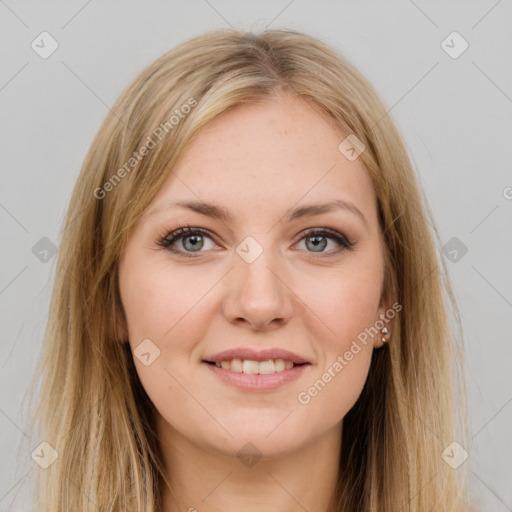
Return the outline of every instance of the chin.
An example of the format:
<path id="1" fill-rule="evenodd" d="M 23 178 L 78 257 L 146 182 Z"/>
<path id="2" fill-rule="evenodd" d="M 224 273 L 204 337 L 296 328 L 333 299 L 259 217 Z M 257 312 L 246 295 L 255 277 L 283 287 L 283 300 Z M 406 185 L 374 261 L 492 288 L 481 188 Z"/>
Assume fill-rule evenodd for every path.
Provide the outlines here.
<path id="1" fill-rule="evenodd" d="M 244 432 L 226 440 L 210 439 L 210 449 L 223 454 L 229 457 L 237 457 L 243 464 L 246 459 L 253 460 L 271 460 L 280 458 L 290 454 L 299 449 L 302 444 L 297 437 L 292 437 L 288 432 L 284 432 L 284 435 L 272 435 L 268 436 L 268 432 L 263 432 L 255 430 L 252 433 Z"/>
<path id="2" fill-rule="evenodd" d="M 244 422 L 224 422 L 223 425 L 229 433 L 223 432 L 222 436 L 213 438 L 210 431 L 207 436 L 207 443 L 217 451 L 230 456 L 243 454 L 244 450 L 250 452 L 252 448 L 260 456 L 271 459 L 286 455 L 300 448 L 304 444 L 308 442 L 303 437 L 307 429 L 303 421 L 299 426 L 292 418 L 293 414 L 288 413 L 271 414 L 263 419 L 261 410 L 247 416 Z"/>

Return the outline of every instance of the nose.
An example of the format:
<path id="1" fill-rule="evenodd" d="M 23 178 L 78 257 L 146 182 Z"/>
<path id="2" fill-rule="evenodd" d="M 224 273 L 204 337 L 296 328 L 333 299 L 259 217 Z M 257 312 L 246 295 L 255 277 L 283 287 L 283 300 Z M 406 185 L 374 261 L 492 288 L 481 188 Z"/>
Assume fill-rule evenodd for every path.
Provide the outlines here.
<path id="1" fill-rule="evenodd" d="M 280 327 L 289 322 L 293 312 L 293 293 L 288 284 L 285 274 L 275 258 L 270 257 L 271 250 L 265 249 L 255 261 L 248 263 L 235 253 L 234 270 L 228 274 L 229 282 L 228 289 L 223 302 L 223 312 L 228 321 L 235 324 L 244 325 L 255 330 L 272 330 Z"/>

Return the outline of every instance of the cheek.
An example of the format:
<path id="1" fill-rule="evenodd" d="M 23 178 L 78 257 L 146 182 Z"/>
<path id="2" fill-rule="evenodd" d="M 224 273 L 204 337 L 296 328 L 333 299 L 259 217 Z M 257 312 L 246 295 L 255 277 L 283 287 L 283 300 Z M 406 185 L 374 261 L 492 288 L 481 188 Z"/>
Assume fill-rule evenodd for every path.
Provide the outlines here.
<path id="1" fill-rule="evenodd" d="M 327 293 L 319 294 L 316 301 L 311 306 L 312 311 L 322 311 L 321 320 L 310 318 L 318 335 L 317 351 L 318 365 L 307 386 L 303 388 L 297 396 L 298 403 L 305 408 L 311 418 L 318 418 L 323 426 L 327 424 L 333 425 L 341 420 L 353 406 L 359 397 L 367 378 L 373 351 L 373 336 L 375 332 L 371 329 L 377 319 L 380 287 L 377 275 L 362 277 L 360 273 L 357 278 L 348 276 L 344 279 L 332 280 Z M 320 330 L 325 334 L 320 336 Z"/>
<path id="2" fill-rule="evenodd" d="M 378 310 L 380 299 L 380 282 L 375 280 L 369 279 L 360 278 L 356 279 L 351 279 L 346 281 L 338 287 L 336 296 L 333 300 L 333 306 L 329 309 L 330 319 L 334 330 L 337 334 L 334 344 L 338 350 L 346 350 L 351 341 L 356 339 L 363 333 L 373 326 L 378 318 Z M 367 339 L 370 344 L 372 339 Z"/>
<path id="3" fill-rule="evenodd" d="M 347 350 L 341 351 L 331 357 L 325 367 L 318 369 L 318 373 L 312 378 L 308 386 L 300 391 L 297 396 L 298 407 L 303 409 L 302 416 L 306 417 L 315 424 L 314 431 L 323 432 L 340 422 L 355 404 L 361 393 L 368 375 L 373 349 L 369 346 L 348 344 Z"/>
<path id="4" fill-rule="evenodd" d="M 194 397 L 201 397 L 201 392 L 195 389 L 195 384 L 190 369 L 191 361 L 197 353 L 197 346 L 204 337 L 210 322 L 205 310 L 209 303 L 207 294 L 218 281 L 218 277 L 214 278 L 211 272 L 200 272 L 197 267 L 183 268 L 176 272 L 165 258 L 150 263 L 143 261 L 144 255 L 138 255 L 135 251 L 124 260 L 120 270 L 120 292 L 127 319 L 129 338 L 137 373 L 146 392 L 158 411 L 165 417 L 170 424 L 179 424 L 170 412 L 179 411 L 182 418 L 199 417 L 203 423 L 209 421 L 206 413 L 189 395 L 192 390 Z M 157 348 L 146 342 L 144 352 L 150 352 L 152 362 L 146 366 L 136 355 L 143 351 L 138 349 L 148 338 Z M 152 354 L 159 354 L 154 359 Z"/>
<path id="5" fill-rule="evenodd" d="M 322 326 L 327 335 L 322 337 L 324 341 L 322 348 L 332 357 L 332 352 L 339 352 L 347 350 L 352 340 L 375 324 L 378 319 L 378 313 L 383 275 L 382 262 L 376 258 L 367 258 L 365 262 L 357 261 L 353 264 L 330 274 L 324 273 L 304 281 L 304 287 L 301 293 L 314 315 L 309 316 L 310 322 L 317 324 L 317 330 Z M 370 337 L 367 342 L 372 343 Z"/>
<path id="6" fill-rule="evenodd" d="M 320 341 L 317 345 L 319 364 L 307 387 L 303 388 L 297 397 L 298 403 L 305 408 L 311 416 L 320 418 L 328 424 L 334 424 L 344 417 L 358 399 L 367 378 L 373 351 L 373 337 L 377 331 L 372 329 L 378 317 L 381 284 L 383 276 L 379 260 L 368 260 L 367 264 L 355 265 L 347 271 L 339 272 L 327 281 L 319 280 L 325 285 L 315 288 L 318 293 L 312 293 L 310 287 L 307 296 L 309 298 L 308 305 L 312 311 L 318 312 L 318 316 L 309 315 L 310 331 L 316 330 Z"/>
<path id="7" fill-rule="evenodd" d="M 185 339 L 194 337 L 194 330 L 201 327 L 200 323 L 189 321 L 193 317 L 197 320 L 198 313 L 207 301 L 204 300 L 207 293 L 215 284 L 211 274 L 198 275 L 198 269 L 191 266 L 175 272 L 164 258 L 150 263 L 143 261 L 143 257 L 136 254 L 126 260 L 125 266 L 131 270 L 124 272 L 121 267 L 120 276 L 120 284 L 121 298 L 125 309 L 130 337 L 134 343 L 140 338 L 147 338 L 154 339 L 157 344 L 163 348 L 173 343 L 173 340 L 178 338 Z M 179 331 L 184 329 L 186 324 L 188 336 L 183 337 L 179 336 Z"/>
<path id="8" fill-rule="evenodd" d="M 148 256 L 133 250 L 120 267 L 120 292 L 127 319 L 129 339 L 138 375 L 147 393 L 158 408 L 168 406 L 170 401 L 176 404 L 185 403 L 190 400 L 183 388 L 193 389 L 193 381 L 189 370 L 191 365 L 195 365 L 200 357 L 198 348 L 207 335 L 208 328 L 211 324 L 211 302 L 214 292 L 214 288 L 219 279 L 217 275 L 206 269 L 202 270 L 197 266 L 182 267 L 178 273 L 165 256 L 148 261 Z M 146 366 L 137 357 L 143 346 L 148 347 L 150 352 L 158 355 L 150 365 Z"/>

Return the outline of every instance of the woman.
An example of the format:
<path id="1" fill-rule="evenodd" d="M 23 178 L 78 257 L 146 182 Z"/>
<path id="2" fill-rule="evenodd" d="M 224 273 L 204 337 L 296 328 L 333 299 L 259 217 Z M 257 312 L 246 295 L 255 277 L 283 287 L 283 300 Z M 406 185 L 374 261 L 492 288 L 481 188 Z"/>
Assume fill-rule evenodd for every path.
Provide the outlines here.
<path id="1" fill-rule="evenodd" d="M 39 476 L 40 510 L 176 511 L 180 510 L 379 511 L 468 511 L 463 478 L 464 464 L 447 464 L 447 456 L 465 445 L 465 432 L 456 430 L 458 418 L 464 419 L 459 318 L 455 301 L 429 225 L 432 220 L 401 138 L 377 93 L 345 59 L 316 39 L 292 30 L 270 30 L 257 35 L 224 29 L 196 37 L 170 51 L 144 70 L 120 97 L 91 146 L 71 199 L 60 249 L 55 287 L 41 366 L 41 397 L 34 419 L 41 436 L 58 456 Z M 449 331 L 448 306 L 452 305 L 459 328 L 455 336 Z"/>

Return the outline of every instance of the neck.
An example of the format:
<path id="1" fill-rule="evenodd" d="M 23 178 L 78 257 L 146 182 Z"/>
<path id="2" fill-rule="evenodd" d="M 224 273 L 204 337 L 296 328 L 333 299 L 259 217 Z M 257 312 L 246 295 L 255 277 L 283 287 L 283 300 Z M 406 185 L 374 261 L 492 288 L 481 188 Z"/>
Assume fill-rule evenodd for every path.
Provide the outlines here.
<path id="1" fill-rule="evenodd" d="M 254 464 L 244 463 L 238 458 L 198 446 L 185 438 L 160 417 L 157 422 L 164 464 L 166 468 L 168 485 L 164 485 L 163 502 L 163 512 L 243 511 L 250 512 L 295 512 L 299 510 L 310 510 L 330 512 L 329 507 L 337 484 L 341 438 L 341 423 L 307 445 L 299 448 L 295 451 L 275 458 L 261 458 Z"/>

